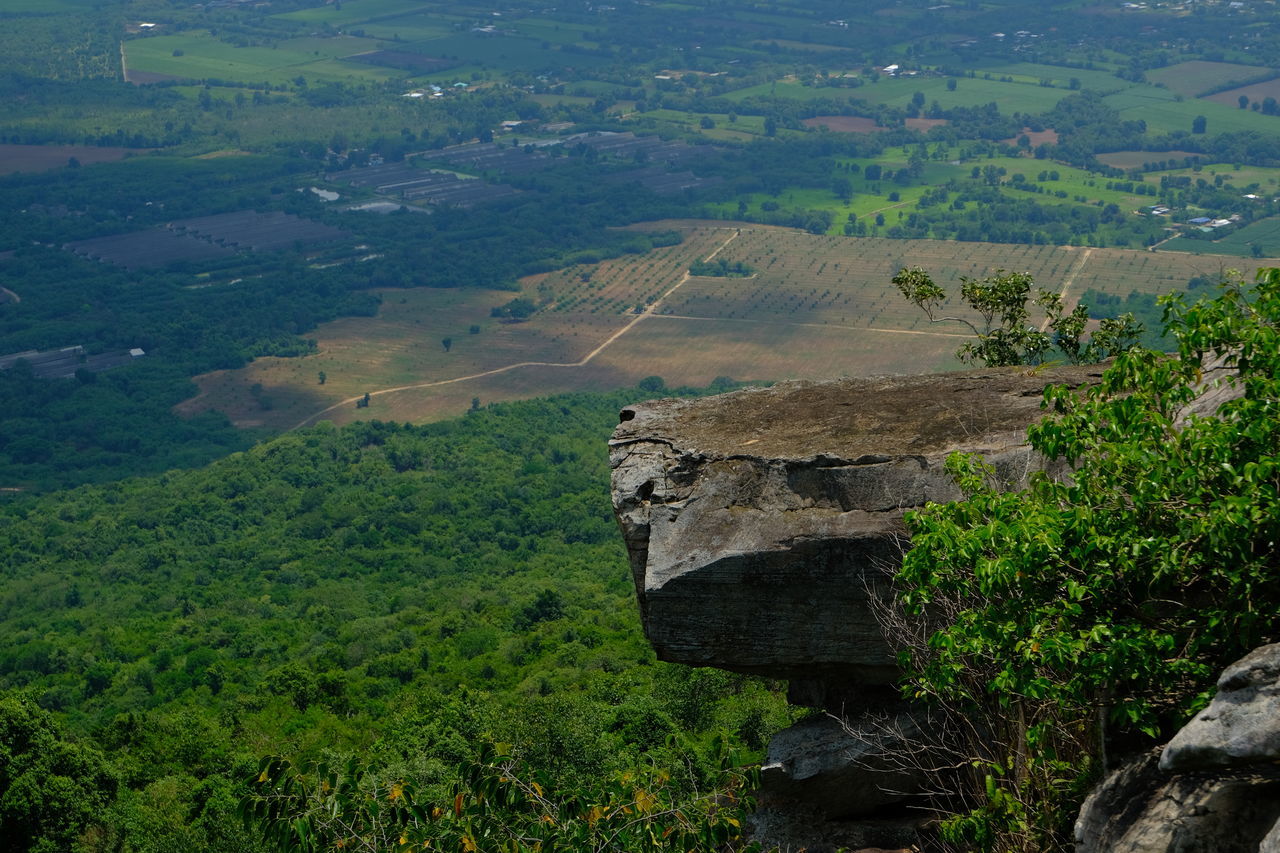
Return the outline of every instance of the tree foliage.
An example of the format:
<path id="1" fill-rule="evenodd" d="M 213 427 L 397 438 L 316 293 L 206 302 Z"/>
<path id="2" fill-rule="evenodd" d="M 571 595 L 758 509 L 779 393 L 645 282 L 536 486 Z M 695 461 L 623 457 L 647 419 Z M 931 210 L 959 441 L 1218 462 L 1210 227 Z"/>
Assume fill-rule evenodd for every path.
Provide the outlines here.
<path id="1" fill-rule="evenodd" d="M 575 790 L 556 789 L 554 779 L 513 755 L 508 745 L 485 746 L 474 759 L 465 763 L 449 796 L 433 803 L 408 781 L 352 759 L 340 764 L 317 762 L 301 766 L 276 756 L 264 759 L 241 809 L 247 825 L 256 826 L 273 849 L 295 853 L 320 853 L 333 850 L 406 853 L 435 849 L 481 852 L 524 850 L 633 853 L 725 849 L 742 835 L 739 816 L 749 801 L 746 794 L 755 774 L 731 769 L 727 751 L 719 750 L 717 769 L 706 790 L 693 779 L 674 776 L 670 770 L 653 767 L 620 771 Z"/>
<path id="2" fill-rule="evenodd" d="M 1098 327 L 1086 341 L 1082 338 L 1089 320 L 1088 307 L 1082 303 L 1066 314 L 1061 296 L 1043 288 L 1033 293 L 1034 281 L 1029 273 L 999 271 L 981 279 L 961 277 L 960 296 L 976 319 L 960 316 L 937 316 L 938 310 L 948 299 L 948 293 L 920 267 L 900 269 L 892 280 L 906 300 L 924 311 L 930 322 L 956 322 L 965 325 L 974 333 L 975 339 L 961 346 L 955 354 L 964 362 L 993 366 L 1009 366 L 1040 363 L 1055 349 L 1073 363 L 1095 362 L 1119 352 L 1136 342 L 1142 330 L 1130 314 L 1101 320 Z M 1033 307 L 1041 309 L 1043 320 L 1038 328 L 1031 323 Z"/>
<path id="3" fill-rule="evenodd" d="M 947 823 L 952 839 L 968 849 L 1059 849 L 1085 780 L 1098 769 L 1108 743 L 1166 735 L 1207 702 L 1216 671 L 1248 650 L 1279 638 L 1274 617 L 1280 605 L 1280 301 L 1280 270 L 1265 270 L 1253 288 L 1229 281 L 1216 299 L 1188 305 L 1178 296 L 1166 301 L 1167 328 L 1179 347 L 1171 356 L 1137 348 L 1121 352 L 1097 386 L 1080 392 L 1058 386 L 1045 391 L 1050 416 L 1028 431 L 1033 449 L 1070 467 L 1070 476 L 1033 475 L 1027 488 L 1009 491 L 996 478 L 993 467 L 973 455 L 955 455 L 947 464 L 967 496 L 962 502 L 930 506 L 907 517 L 914 541 L 899 576 L 902 604 L 910 615 L 934 620 L 936 630 L 904 652 L 910 694 L 932 700 L 959 726 L 970 726 L 968 811 Z M 1219 383 L 1239 395 L 1208 412 L 1194 403 Z M 1229 367 L 1228 377 L 1206 383 L 1204 365 L 1216 359 Z"/>

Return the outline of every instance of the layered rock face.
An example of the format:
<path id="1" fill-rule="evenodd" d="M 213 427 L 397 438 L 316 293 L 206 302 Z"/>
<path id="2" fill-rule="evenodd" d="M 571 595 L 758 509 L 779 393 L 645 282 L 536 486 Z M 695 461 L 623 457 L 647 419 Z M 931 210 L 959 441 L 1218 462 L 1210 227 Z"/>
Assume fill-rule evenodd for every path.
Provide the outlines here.
<path id="1" fill-rule="evenodd" d="M 847 723 L 805 723 L 774 738 L 762 775 L 761 803 L 793 802 L 835 820 L 878 814 L 910 794 L 915 781 L 898 760 L 885 760 L 897 737 L 890 729 L 909 733 L 915 723 L 889 684 L 898 675 L 876 611 L 905 547 L 904 511 L 960 496 L 943 467 L 952 451 L 980 452 L 1012 486 L 1043 464 L 1025 444 L 1026 427 L 1041 416 L 1042 391 L 1047 384 L 1081 385 L 1097 381 L 1099 368 L 1073 367 L 1050 370 L 995 369 L 926 376 L 792 383 L 695 400 L 659 400 L 624 409 L 611 443 L 614 507 L 626 542 L 646 633 L 661 659 L 790 680 L 792 701 L 840 714 Z M 883 842 L 863 832 L 855 843 L 901 844 L 891 831 Z M 837 843 L 840 837 L 822 834 L 824 843 Z"/>

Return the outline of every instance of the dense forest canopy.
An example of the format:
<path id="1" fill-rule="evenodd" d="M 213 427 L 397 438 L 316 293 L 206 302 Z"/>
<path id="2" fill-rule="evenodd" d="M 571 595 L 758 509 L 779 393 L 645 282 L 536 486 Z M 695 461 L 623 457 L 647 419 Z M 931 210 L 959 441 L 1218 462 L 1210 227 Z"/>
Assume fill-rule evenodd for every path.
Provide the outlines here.
<path id="1" fill-rule="evenodd" d="M 419 428 L 374 421 L 341 429 L 323 425 L 267 442 L 201 469 L 72 490 L 9 506 L 4 514 L 1 677 L 8 726 L 29 715 L 22 703 L 56 712 L 61 723 L 39 711 L 30 742 L 55 741 L 93 765 L 98 777 L 70 771 L 95 805 L 47 822 L 74 797 L 36 768 L 53 759 L 31 746 L 0 763 L 0 796 L 13 796 L 20 777 L 39 794 L 0 816 L 6 837 L 54 850 L 89 831 L 135 850 L 169 850 L 181 840 L 202 849 L 256 849 L 232 814 L 260 754 L 285 751 L 299 762 L 356 753 L 439 799 L 486 743 L 507 743 L 560 787 L 582 786 L 633 766 L 690 762 L 710 779 L 717 765 L 710 737 L 720 733 L 745 757 L 789 716 L 777 689 L 753 679 L 659 664 L 640 634 L 631 585 L 609 506 L 604 443 L 619 408 L 642 392 L 634 390 L 488 407 L 459 420 Z"/>

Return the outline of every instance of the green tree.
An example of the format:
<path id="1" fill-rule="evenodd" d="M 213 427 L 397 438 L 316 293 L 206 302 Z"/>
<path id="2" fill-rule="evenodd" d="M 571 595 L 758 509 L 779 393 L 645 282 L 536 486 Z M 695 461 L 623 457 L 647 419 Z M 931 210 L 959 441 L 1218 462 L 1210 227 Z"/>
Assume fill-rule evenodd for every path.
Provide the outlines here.
<path id="1" fill-rule="evenodd" d="M 1207 117 L 1199 115 L 1192 120 L 1191 130 L 1192 134 L 1202 134 L 1206 133 L 1207 125 Z"/>
<path id="2" fill-rule="evenodd" d="M 954 322 L 967 326 L 976 338 L 957 349 L 956 355 L 964 362 L 991 366 L 1035 365 L 1055 349 L 1073 363 L 1100 361 L 1135 344 L 1143 330 L 1129 314 L 1102 320 L 1087 341 L 1082 339 L 1089 319 L 1088 308 L 1082 302 L 1067 314 L 1060 295 L 1043 289 L 1033 292 L 1034 281 L 1029 273 L 1010 273 L 1002 270 L 981 279 L 961 278 L 960 296 L 971 312 L 969 316 L 937 316 L 938 309 L 948 300 L 948 294 L 921 267 L 901 268 L 892 280 L 906 300 L 924 311 L 931 323 Z M 1039 327 L 1032 323 L 1031 307 L 1039 308 L 1043 317 Z"/>
<path id="3" fill-rule="evenodd" d="M 27 694 L 0 695 L 0 851 L 47 853 L 70 850 L 87 829 L 97 825 L 116 796 L 118 778 L 102 754 L 93 746 L 66 739 L 48 714 Z"/>
<path id="4" fill-rule="evenodd" d="M 1049 388 L 1044 399 L 1052 415 L 1028 431 L 1031 448 L 1071 467 L 1069 479 L 1036 474 L 1025 489 L 1006 491 L 992 467 L 973 455 L 955 455 L 947 465 L 967 497 L 908 515 L 913 543 L 898 577 L 900 601 L 910 619 L 931 618 L 931 627 L 915 637 L 903 635 L 908 694 L 931 701 L 941 714 L 973 735 L 958 745 L 957 765 L 970 769 L 961 797 L 968 804 L 944 823 L 944 836 L 969 850 L 1067 850 L 1069 824 L 1113 737 L 1165 737 L 1207 702 L 1216 672 L 1250 648 L 1280 639 L 1280 561 L 1275 546 L 1280 527 L 1280 270 L 1264 270 L 1253 289 L 1230 281 L 1217 299 L 1188 305 L 1177 295 L 1166 302 L 1168 329 L 1179 347 L 1173 355 L 1135 348 L 1122 352 L 1092 389 Z M 1239 394 L 1211 412 L 1195 405 L 1206 390 L 1205 363 L 1216 360 L 1230 370 L 1223 383 Z"/>

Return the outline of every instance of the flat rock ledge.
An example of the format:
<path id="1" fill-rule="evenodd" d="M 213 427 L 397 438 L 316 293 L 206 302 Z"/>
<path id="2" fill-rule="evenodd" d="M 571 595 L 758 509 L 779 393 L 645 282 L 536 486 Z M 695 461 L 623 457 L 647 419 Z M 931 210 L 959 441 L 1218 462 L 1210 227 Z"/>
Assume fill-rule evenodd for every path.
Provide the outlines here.
<path id="1" fill-rule="evenodd" d="M 981 452 L 1012 485 L 1043 464 L 1025 445 L 1025 428 L 1042 416 L 1042 391 L 1047 384 L 1079 386 L 1096 382 L 1102 368 L 1088 367 L 990 369 L 932 375 L 789 383 L 692 400 L 657 400 L 626 408 L 610 443 L 614 507 L 626 544 L 646 632 L 660 659 L 799 681 L 805 695 L 827 695 L 820 685 L 875 685 L 893 680 L 897 670 L 874 613 L 876 601 L 899 564 L 904 544 L 903 511 L 960 496 L 942 467 L 952 451 Z"/>

